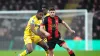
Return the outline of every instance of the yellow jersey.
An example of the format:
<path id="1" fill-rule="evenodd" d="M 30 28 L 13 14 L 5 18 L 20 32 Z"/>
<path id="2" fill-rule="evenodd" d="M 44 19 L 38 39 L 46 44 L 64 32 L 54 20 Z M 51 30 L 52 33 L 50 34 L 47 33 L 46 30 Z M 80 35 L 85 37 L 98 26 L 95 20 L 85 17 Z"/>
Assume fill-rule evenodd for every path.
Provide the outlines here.
<path id="1" fill-rule="evenodd" d="M 48 13 L 44 16 L 49 16 L 51 14 Z"/>
<path id="2" fill-rule="evenodd" d="M 45 16 L 44 14 L 42 21 L 44 21 L 44 18 L 50 15 L 48 12 Z"/>
<path id="3" fill-rule="evenodd" d="M 24 35 L 34 36 L 34 34 L 31 30 L 31 24 L 34 24 L 35 26 L 34 30 L 37 31 L 37 30 L 42 22 L 42 18 L 41 20 L 37 20 L 39 19 L 35 16 L 37 15 L 35 15 L 31 17 L 28 22 L 24 32 Z"/>

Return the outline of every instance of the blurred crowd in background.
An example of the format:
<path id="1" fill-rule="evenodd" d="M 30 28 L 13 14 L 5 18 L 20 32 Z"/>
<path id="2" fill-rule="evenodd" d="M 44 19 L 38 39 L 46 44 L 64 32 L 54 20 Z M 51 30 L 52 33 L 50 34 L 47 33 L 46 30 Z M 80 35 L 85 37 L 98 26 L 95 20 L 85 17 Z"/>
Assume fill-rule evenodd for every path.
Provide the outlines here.
<path id="1" fill-rule="evenodd" d="M 19 38 L 23 36 L 24 31 L 27 21 L 28 20 L 22 19 L 0 19 L 0 40 L 4 41 L 5 40 L 10 40 L 14 39 L 15 36 L 16 38 L 19 37 Z"/>
<path id="2" fill-rule="evenodd" d="M 67 2 L 67 0 L 0 0 L 0 10 L 36 10 L 40 8 L 41 8 L 42 5 L 50 5 L 48 4 L 53 5 L 55 5 L 53 6 L 57 9 L 64 9 L 64 7 Z"/>
<path id="3" fill-rule="evenodd" d="M 94 13 L 93 22 L 93 39 L 100 39 L 100 10 L 99 12 L 100 8 L 100 0 L 0 0 L 0 11 L 4 10 L 2 11 L 8 10 L 6 11 L 13 10 L 36 10 L 42 7 L 43 6 L 45 6 L 50 7 L 48 6 L 53 5 L 57 10 L 64 9 L 87 9 L 89 13 L 90 12 Z M 6 19 L 0 18 L 0 38 L 1 38 L 0 40 L 10 40 L 17 36 L 23 36 L 23 32 L 26 25 L 27 19 L 26 20 L 24 19 L 12 19 L 14 20 L 10 19 Z M 76 21 L 78 20 L 72 20 L 73 23 L 71 23 L 72 28 L 76 31 L 75 35 L 78 36 L 80 36 L 83 40 L 84 38 L 84 17 L 82 16 L 78 17 L 75 17 L 75 18 L 80 20 Z M 65 36 L 68 37 L 72 36 L 71 35 L 71 32 L 70 34 L 67 30 Z M 68 39 L 73 39 L 73 37 L 71 38 L 65 38 Z M 81 17 L 81 21 L 80 19 Z M 73 27 L 74 26 L 76 27 Z"/>
<path id="4" fill-rule="evenodd" d="M 36 10 L 42 7 L 42 5 L 46 5 L 51 6 L 52 5 L 57 9 L 66 9 L 70 8 L 65 6 L 72 4 L 73 6 L 70 7 L 73 8 L 73 7 L 77 9 L 86 9 L 90 12 L 94 12 L 100 10 L 100 0 L 0 0 L 0 10 Z"/>

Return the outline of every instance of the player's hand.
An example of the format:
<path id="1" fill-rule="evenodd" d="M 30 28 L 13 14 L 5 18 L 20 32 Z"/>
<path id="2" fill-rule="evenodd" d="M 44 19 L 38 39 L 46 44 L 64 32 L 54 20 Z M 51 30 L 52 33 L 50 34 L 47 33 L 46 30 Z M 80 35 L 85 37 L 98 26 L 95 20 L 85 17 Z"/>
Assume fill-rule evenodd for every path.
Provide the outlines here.
<path id="1" fill-rule="evenodd" d="M 49 37 L 47 36 L 50 36 L 50 33 L 46 32 L 45 35 L 45 36 Z"/>
<path id="2" fill-rule="evenodd" d="M 74 30 L 70 30 L 71 33 L 75 33 L 75 31 Z"/>

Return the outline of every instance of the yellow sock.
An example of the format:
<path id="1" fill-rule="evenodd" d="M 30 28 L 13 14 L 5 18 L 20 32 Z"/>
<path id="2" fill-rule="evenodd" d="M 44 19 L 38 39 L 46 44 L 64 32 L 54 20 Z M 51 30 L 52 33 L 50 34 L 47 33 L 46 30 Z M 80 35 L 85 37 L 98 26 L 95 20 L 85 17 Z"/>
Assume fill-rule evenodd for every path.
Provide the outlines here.
<path id="1" fill-rule="evenodd" d="M 27 54 L 26 50 L 25 50 L 19 55 L 22 56 L 26 56 Z"/>
<path id="2" fill-rule="evenodd" d="M 46 56 L 50 56 L 49 51 L 46 51 Z M 54 54 L 52 55 L 54 56 Z"/>
<path id="3" fill-rule="evenodd" d="M 46 51 L 46 56 L 49 56 L 49 51 Z"/>

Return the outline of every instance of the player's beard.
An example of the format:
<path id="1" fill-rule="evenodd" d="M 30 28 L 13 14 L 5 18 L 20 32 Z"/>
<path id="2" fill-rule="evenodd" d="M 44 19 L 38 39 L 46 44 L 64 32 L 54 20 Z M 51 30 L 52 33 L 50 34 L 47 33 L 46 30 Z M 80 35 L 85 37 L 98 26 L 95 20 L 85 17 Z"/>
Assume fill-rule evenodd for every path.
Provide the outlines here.
<path id="1" fill-rule="evenodd" d="M 51 15 L 51 17 L 54 17 L 56 15 Z"/>

